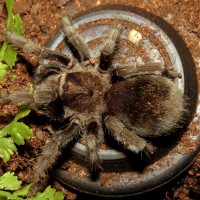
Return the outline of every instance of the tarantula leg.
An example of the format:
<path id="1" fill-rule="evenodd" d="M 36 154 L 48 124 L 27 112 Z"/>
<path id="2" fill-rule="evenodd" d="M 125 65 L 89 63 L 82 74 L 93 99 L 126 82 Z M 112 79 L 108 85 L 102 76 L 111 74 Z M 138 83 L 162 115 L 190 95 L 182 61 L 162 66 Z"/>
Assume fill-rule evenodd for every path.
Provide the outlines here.
<path id="1" fill-rule="evenodd" d="M 35 72 L 35 78 L 36 76 L 35 80 L 37 84 L 39 84 L 44 81 L 47 77 L 51 75 L 60 74 L 62 72 L 64 72 L 64 66 L 63 66 L 60 64 L 51 63 L 49 64 L 41 65 L 38 67 L 37 68 Z"/>
<path id="2" fill-rule="evenodd" d="M 90 134 L 86 136 L 86 145 L 88 154 L 87 156 L 87 160 L 88 160 L 91 167 L 90 169 L 95 171 L 96 169 L 100 168 L 100 165 L 101 161 L 98 154 L 98 143 L 97 138 L 94 134 Z"/>
<path id="3" fill-rule="evenodd" d="M 125 78 L 128 78 L 134 76 L 145 74 L 158 74 L 163 72 L 165 68 L 159 63 L 147 63 L 145 64 L 139 65 L 135 65 L 121 66 L 116 69 L 116 72 L 117 76 Z"/>
<path id="4" fill-rule="evenodd" d="M 15 91 L 15 92 L 11 94 L 6 97 L 0 98 L 0 105 L 5 105 L 11 103 L 20 103 L 24 102 L 30 104 L 34 102 L 34 99 L 33 94 L 27 93 L 29 92 L 19 91 Z"/>
<path id="5" fill-rule="evenodd" d="M 170 70 L 165 68 L 164 72 L 163 70 L 163 74 L 164 74 L 170 78 L 173 79 L 178 78 L 182 78 L 182 77 L 181 73 L 178 72 L 172 69 Z"/>
<path id="6" fill-rule="evenodd" d="M 79 34 L 77 32 L 71 23 L 71 22 L 68 16 L 64 16 L 62 19 L 61 24 L 62 22 L 62 30 L 65 35 L 66 36 L 68 40 L 78 52 L 82 60 L 86 60 L 90 59 L 90 55 L 88 46 L 87 45 L 83 40 Z"/>
<path id="7" fill-rule="evenodd" d="M 57 92 L 54 88 L 48 87 L 45 85 L 49 85 L 44 83 L 42 84 L 37 85 L 36 89 L 34 93 L 34 101 L 37 107 L 38 108 L 42 110 L 46 116 L 53 120 L 62 120 L 64 115 L 64 109 L 62 101 Z M 50 83 L 49 84 L 50 86 Z"/>
<path id="8" fill-rule="evenodd" d="M 112 135 L 116 140 L 117 141 L 123 144 L 125 148 L 133 152 L 138 153 L 140 152 L 153 153 L 155 149 L 155 147 L 149 143 L 147 143 L 144 139 L 140 137 L 133 131 L 128 130 L 121 121 L 116 118 L 116 117 L 108 115 L 104 120 L 107 128 L 111 133 Z"/>
<path id="9" fill-rule="evenodd" d="M 55 163 L 58 158 L 66 145 L 71 141 L 78 135 L 80 134 L 80 124 L 76 122 L 78 121 L 72 120 L 69 125 L 69 126 L 64 129 L 55 132 L 52 137 L 45 145 L 43 149 L 40 157 L 38 157 L 36 165 L 36 169 L 34 173 L 33 180 L 32 179 L 33 184 L 30 191 L 28 196 L 32 196 L 34 195 L 43 188 L 40 188 L 44 178 L 45 179 L 46 179 L 48 171 L 50 170 Z"/>
<path id="10" fill-rule="evenodd" d="M 58 51 L 47 49 L 49 48 L 45 48 L 43 47 L 41 52 L 40 54 L 40 58 L 44 59 L 55 60 L 65 65 L 68 65 L 70 61 L 71 59 L 72 61 L 72 58 Z"/>
<path id="11" fill-rule="evenodd" d="M 41 47 L 36 44 L 33 42 L 29 40 L 22 36 L 8 30 L 4 30 L 6 31 L 1 31 L 6 37 L 9 42 L 10 43 L 16 47 L 21 49 L 24 51 L 22 52 L 28 53 L 32 53 L 38 55 L 41 53 Z"/>
<path id="12" fill-rule="evenodd" d="M 127 79 L 134 76 L 143 75 L 147 75 L 151 74 L 160 75 L 165 74 L 169 76 L 174 79 L 178 77 L 181 78 L 181 74 L 177 72 L 174 70 L 170 70 L 164 67 L 161 63 L 156 63 L 150 62 L 145 64 L 139 65 L 135 65 L 121 66 L 116 69 L 116 72 L 117 76 L 122 77 Z"/>
<path id="13" fill-rule="evenodd" d="M 116 28 L 111 29 L 109 35 L 111 35 L 107 38 L 101 51 L 100 59 L 100 63 L 99 68 L 104 71 L 105 71 L 109 68 L 110 68 L 114 54 L 115 49 L 116 51 L 117 44 L 119 40 L 120 35 L 122 32 L 123 27 L 120 24 L 115 27 Z"/>
<path id="14" fill-rule="evenodd" d="M 88 131 L 87 129 L 88 135 L 86 137 L 86 145 L 88 154 L 88 158 L 87 158 L 91 166 L 91 170 L 95 170 L 100 167 L 100 163 L 101 161 L 98 154 L 98 142 L 97 138 L 98 134 L 98 124 L 95 122 L 91 122 L 88 126 Z"/>
<path id="15" fill-rule="evenodd" d="M 67 64 L 69 63 L 70 59 L 64 54 L 60 52 L 51 50 L 44 47 L 41 47 L 35 43 L 28 39 L 22 36 L 8 30 L 4 31 L 1 31 L 6 37 L 9 42 L 16 47 L 22 49 L 23 52 L 26 53 L 30 54 L 34 54 L 44 59 L 56 60 L 66 65 Z"/>

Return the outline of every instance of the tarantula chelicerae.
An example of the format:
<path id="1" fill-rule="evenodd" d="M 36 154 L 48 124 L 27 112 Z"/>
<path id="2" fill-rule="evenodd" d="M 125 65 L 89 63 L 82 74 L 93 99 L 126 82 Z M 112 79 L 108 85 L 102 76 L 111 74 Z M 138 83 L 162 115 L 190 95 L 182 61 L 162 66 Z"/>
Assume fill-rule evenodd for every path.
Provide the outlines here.
<path id="1" fill-rule="evenodd" d="M 121 25 L 111 28 L 109 36 L 102 47 L 98 63 L 94 64 L 91 60 L 89 49 L 87 45 L 83 41 L 72 25 L 68 17 L 64 16 L 62 19 L 62 30 L 69 42 L 79 53 L 80 59 L 72 58 L 60 52 L 51 50 L 44 47 L 40 47 L 36 44 L 8 30 L 3 31 L 9 42 L 15 46 L 22 49 L 26 53 L 32 53 L 36 55 L 41 59 L 49 59 L 48 63 L 39 65 L 35 72 L 35 84 L 33 94 L 23 91 L 17 91 L 0 100 L 0 104 L 2 105 L 14 102 L 26 102 L 31 108 L 40 110 L 53 121 L 60 123 L 68 119 L 68 123 L 60 129 L 53 132 L 52 137 L 45 145 L 41 155 L 38 159 L 37 167 L 33 178 L 33 182 L 37 183 L 42 176 L 47 172 L 56 161 L 57 157 L 66 145 L 77 136 L 84 133 L 86 136 L 86 145 L 88 152 L 88 160 L 92 166 L 98 166 L 100 162 L 98 154 L 98 146 L 103 141 L 104 131 L 104 126 L 115 140 L 122 144 L 127 149 L 135 153 L 143 152 L 150 153 L 154 153 L 154 146 L 139 136 L 162 136 L 176 127 L 182 116 L 184 111 L 184 99 L 181 92 L 174 83 L 170 80 L 181 76 L 178 72 L 167 69 L 158 63 L 149 63 L 137 66 L 120 66 L 114 69 L 112 66 L 112 59 L 116 50 L 120 50 L 118 42 L 123 29 Z"/>

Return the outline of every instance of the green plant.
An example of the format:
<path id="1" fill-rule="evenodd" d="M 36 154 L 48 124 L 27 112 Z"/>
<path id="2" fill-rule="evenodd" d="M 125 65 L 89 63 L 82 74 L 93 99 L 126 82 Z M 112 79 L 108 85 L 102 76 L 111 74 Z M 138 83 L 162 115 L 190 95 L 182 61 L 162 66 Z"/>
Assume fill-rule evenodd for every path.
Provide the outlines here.
<path id="1" fill-rule="evenodd" d="M 33 134 L 31 129 L 26 125 L 22 122 L 18 122 L 18 121 L 26 116 L 30 113 L 30 110 L 28 110 L 22 107 L 11 123 L 10 123 L 2 130 L 0 130 L 0 157 L 4 160 L 2 161 L 7 162 L 17 149 L 15 144 L 20 145 L 24 145 L 25 142 L 24 139 L 29 139 Z"/>
<path id="2" fill-rule="evenodd" d="M 0 200 L 20 200 L 24 199 L 29 200 L 63 200 L 64 198 L 64 191 L 56 192 L 57 191 L 49 186 L 48 186 L 43 193 L 37 193 L 35 197 L 27 198 L 25 198 L 30 190 L 31 184 L 30 184 L 23 188 L 21 188 L 22 181 L 19 181 L 16 175 L 15 177 L 13 173 L 8 172 L 0 176 Z"/>
<path id="3" fill-rule="evenodd" d="M 13 66 L 14 66 L 17 59 L 17 51 L 10 45 L 9 45 L 7 40 L 5 40 L 0 51 L 0 81 L 3 79 L 6 73 L 6 68 L 9 67 L 12 71 Z M 7 24 L 7 29 L 21 35 L 23 34 L 22 22 L 20 17 L 19 14 L 13 14 L 12 9 L 14 1 L 15 0 L 6 0 L 6 6 L 8 15 Z"/>
<path id="4" fill-rule="evenodd" d="M 33 134 L 31 129 L 26 125 L 22 122 L 18 121 L 23 118 L 29 114 L 31 110 L 27 110 L 25 107 L 21 107 L 21 108 L 11 123 L 10 123 L 2 130 L 0 130 L 0 156 L 3 160 L 3 162 L 9 161 L 11 156 L 17 151 L 16 145 L 22 145 L 25 143 L 25 139 L 29 139 Z M 18 181 L 17 176 L 14 176 L 14 173 L 8 172 L 0 176 L 0 200 L 19 200 L 23 199 L 32 200 L 64 200 L 64 192 L 62 191 L 58 192 L 50 186 L 49 185 L 43 193 L 37 193 L 36 197 L 29 198 L 25 198 L 31 188 L 31 184 L 30 184 L 23 188 L 21 187 L 22 181 Z M 12 71 L 17 59 L 17 50 L 10 45 L 7 40 L 5 40 L 0 51 L 0 80 L 1 82 L 6 73 L 6 69 L 9 67 Z M 20 18 L 19 14 L 13 14 L 12 10 L 13 6 L 14 0 L 6 0 L 6 5 L 8 16 L 6 29 L 16 33 L 22 35 L 23 31 L 21 18 Z M 30 92 L 33 90 L 30 88 Z"/>
<path id="5" fill-rule="evenodd" d="M 23 145 L 24 143 L 24 139 L 29 139 L 32 135 L 33 134 L 30 128 L 23 123 L 22 122 L 18 122 L 18 120 L 28 115 L 30 111 L 30 110 L 25 109 L 21 109 L 12 122 L 8 125 L 2 130 L 0 130 L 0 157 L 4 160 L 2 161 L 7 162 L 9 160 L 11 155 L 17 150 L 15 144 L 19 145 Z M 10 45 L 9 45 L 7 40 L 5 40 L 0 51 L 0 81 L 2 80 L 6 72 L 6 68 L 10 66 L 10 70 L 14 66 L 17 59 L 17 51 Z M 8 15 L 7 24 L 7 29 L 11 31 L 18 33 L 16 34 L 21 34 L 23 33 L 22 22 L 20 17 L 19 14 L 13 14 L 12 10 L 14 2 L 14 0 L 6 0 L 6 6 Z M 12 137 L 7 137 L 10 136 Z"/>

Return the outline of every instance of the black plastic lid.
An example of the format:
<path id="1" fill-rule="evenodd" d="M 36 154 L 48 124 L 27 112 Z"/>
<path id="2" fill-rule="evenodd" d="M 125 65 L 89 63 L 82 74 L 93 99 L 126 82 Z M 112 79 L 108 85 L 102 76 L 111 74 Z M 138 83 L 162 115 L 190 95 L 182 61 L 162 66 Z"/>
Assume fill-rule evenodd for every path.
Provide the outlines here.
<path id="1" fill-rule="evenodd" d="M 152 158 L 144 157 L 142 159 L 140 155 L 128 155 L 126 152 L 112 148 L 108 150 L 99 150 L 99 154 L 103 161 L 103 171 L 99 173 L 99 178 L 93 181 L 85 165 L 86 147 L 80 143 L 76 143 L 73 148 L 70 156 L 60 168 L 53 170 L 52 175 L 63 184 L 76 190 L 88 194 L 103 197 L 127 197 L 140 195 L 156 189 L 174 179 L 191 165 L 191 164 L 198 155 L 200 147 L 197 141 L 200 139 L 200 133 L 185 130 L 181 129 L 171 135 L 159 138 L 151 139 L 152 143 L 159 149 Z M 121 38 L 127 44 L 120 53 L 122 57 L 128 55 L 132 52 L 130 59 L 130 63 L 139 63 L 145 60 L 137 51 L 147 52 L 145 56 L 153 62 L 160 62 L 165 64 L 169 64 L 183 75 L 183 78 L 175 81 L 175 83 L 189 100 L 188 107 L 189 113 L 185 120 L 186 128 L 191 121 L 198 131 L 199 126 L 200 108 L 197 104 L 198 94 L 198 89 L 197 80 L 194 63 L 192 57 L 183 40 L 173 28 L 172 26 L 162 19 L 144 10 L 136 8 L 122 7 L 116 6 L 95 11 L 83 15 L 73 20 L 74 27 L 78 29 L 85 42 L 91 44 L 96 40 L 96 46 L 91 48 L 91 53 L 94 57 L 99 55 L 99 49 L 102 45 L 97 43 L 102 38 L 107 37 L 109 28 L 118 23 L 122 24 L 124 28 Z M 49 42 L 48 47 L 54 50 L 64 39 L 62 32 L 58 32 L 53 39 Z M 142 42 L 138 47 L 136 43 L 132 43 L 128 37 L 131 30 L 135 30 L 142 35 Z M 62 51 L 66 53 L 71 53 L 67 45 Z M 76 170 L 73 163 L 79 165 Z M 63 165 L 67 165 L 67 169 L 63 169 Z M 118 64 L 116 59 L 115 65 Z"/>

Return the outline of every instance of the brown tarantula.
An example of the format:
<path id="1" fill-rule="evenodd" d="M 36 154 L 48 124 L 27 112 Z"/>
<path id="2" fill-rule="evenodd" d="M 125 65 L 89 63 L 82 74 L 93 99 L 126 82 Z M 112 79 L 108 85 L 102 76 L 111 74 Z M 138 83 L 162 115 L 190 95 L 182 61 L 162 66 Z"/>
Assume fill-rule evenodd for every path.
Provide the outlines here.
<path id="1" fill-rule="evenodd" d="M 52 60 L 47 63 L 39 65 L 35 72 L 35 84 L 33 94 L 23 91 L 17 91 L 0 100 L 0 105 L 16 102 L 27 102 L 30 108 L 40 110 L 53 121 L 59 123 L 69 120 L 67 124 L 59 129 L 54 131 L 51 139 L 47 141 L 41 154 L 38 158 L 37 167 L 34 173 L 33 182 L 37 183 L 42 176 L 51 168 L 66 145 L 77 136 L 84 133 L 86 136 L 86 145 L 88 153 L 88 160 L 92 166 L 98 166 L 100 162 L 98 151 L 98 146 L 102 143 L 105 127 L 117 142 L 122 144 L 127 149 L 135 153 L 144 152 L 153 154 L 155 147 L 140 136 L 161 136 L 169 132 L 176 127 L 183 115 L 184 111 L 184 98 L 181 92 L 171 79 L 178 77 L 180 78 L 180 74 L 175 71 L 167 69 L 158 63 L 149 63 L 137 66 L 120 66 L 116 68 L 112 68 L 112 60 L 117 48 L 120 49 L 118 42 L 123 29 L 122 25 L 118 25 L 110 30 L 110 35 L 106 40 L 100 53 L 99 62 L 93 63 L 90 54 L 88 46 L 83 41 L 72 25 L 68 17 L 64 16 L 62 19 L 62 30 L 69 42 L 79 53 L 80 59 L 72 58 L 60 52 L 41 47 L 25 38 L 7 30 L 4 33 L 11 44 L 21 49 L 26 53 L 32 53 L 36 55 L 41 59 Z"/>

